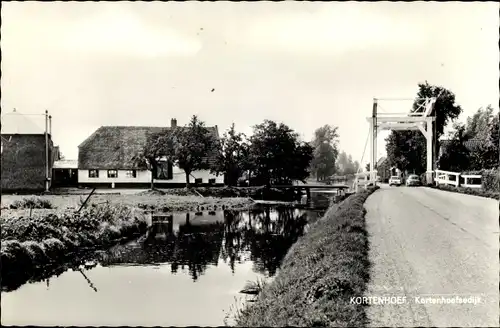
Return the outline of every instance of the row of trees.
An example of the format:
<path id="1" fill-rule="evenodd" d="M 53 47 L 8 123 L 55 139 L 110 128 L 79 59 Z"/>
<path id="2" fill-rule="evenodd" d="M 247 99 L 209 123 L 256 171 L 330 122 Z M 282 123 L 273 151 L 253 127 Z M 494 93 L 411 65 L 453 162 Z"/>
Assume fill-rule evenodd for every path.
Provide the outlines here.
<path id="1" fill-rule="evenodd" d="M 347 154 L 343 150 L 339 155 L 336 166 L 337 166 L 338 174 L 341 175 L 348 176 L 357 173 L 360 168 L 360 163 L 357 161 L 353 161 L 352 156 Z"/>
<path id="2" fill-rule="evenodd" d="M 242 176 L 256 184 L 268 185 L 272 183 L 279 184 L 290 184 L 295 180 L 305 180 L 309 175 L 310 163 L 313 157 L 313 148 L 310 144 L 300 141 L 298 134 L 286 125 L 268 120 L 254 127 L 253 135 L 249 137 L 236 131 L 234 125 L 219 139 L 207 129 L 204 122 L 199 120 L 197 116 L 193 116 L 186 127 L 178 127 L 149 136 L 143 150 L 134 157 L 135 162 L 142 167 L 147 167 L 152 173 L 151 188 L 154 188 L 153 179 L 161 161 L 167 161 L 185 171 L 186 184 L 188 188 L 191 173 L 197 170 L 208 170 L 216 174 L 224 174 L 227 185 L 235 186 Z"/>
<path id="3" fill-rule="evenodd" d="M 468 118 L 465 124 L 457 123 L 454 126 L 454 131 L 450 134 L 449 143 L 446 150 L 439 160 L 439 168 L 452 171 L 462 171 L 488 169 L 499 167 L 499 113 L 495 115 L 492 107 L 488 105 L 485 109 L 481 108 L 472 116 Z"/>
<path id="4" fill-rule="evenodd" d="M 431 85 L 427 82 L 420 84 L 416 99 L 413 104 L 413 112 L 417 109 L 425 98 L 437 97 L 433 113 L 436 118 L 434 125 L 435 140 L 434 145 L 434 153 L 438 158 L 437 165 L 440 169 L 460 171 L 497 167 L 499 163 L 498 144 L 498 115 L 493 115 L 493 109 L 490 105 L 485 109 L 480 109 L 473 116 L 469 117 L 466 124 L 455 123 L 453 132 L 450 137 L 449 142 L 443 155 L 439 157 L 441 144 L 437 142 L 444 134 L 445 127 L 459 117 L 462 112 L 461 106 L 456 103 L 454 93 L 442 87 Z M 400 170 L 420 174 L 426 171 L 426 139 L 420 131 L 392 131 L 386 140 L 386 149 L 389 165 L 399 168 Z M 466 141 L 477 140 L 478 147 L 473 150 L 466 147 Z"/>
<path id="5" fill-rule="evenodd" d="M 314 156 L 311 165 L 311 174 L 316 177 L 317 181 L 322 181 L 335 174 L 343 176 L 347 176 L 355 174 L 358 170 L 360 165 L 357 161 L 353 161 L 352 156 L 347 154 L 345 151 L 339 152 L 338 141 L 339 136 L 338 132 L 338 128 L 330 125 L 325 125 L 316 130 L 314 139 L 311 144 L 314 148 Z"/>

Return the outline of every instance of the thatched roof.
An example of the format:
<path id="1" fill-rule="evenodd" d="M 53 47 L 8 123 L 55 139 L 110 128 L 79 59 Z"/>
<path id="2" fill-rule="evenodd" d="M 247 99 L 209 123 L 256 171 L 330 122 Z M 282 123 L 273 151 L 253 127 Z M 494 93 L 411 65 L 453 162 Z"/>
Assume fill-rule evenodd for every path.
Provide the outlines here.
<path id="1" fill-rule="evenodd" d="M 478 139 L 470 139 L 466 141 L 465 140 L 464 145 L 469 151 L 473 151 L 477 149 L 484 143 L 482 140 Z M 453 140 L 441 140 L 440 143 L 440 153 L 445 153 L 452 141 Z"/>
<path id="2" fill-rule="evenodd" d="M 381 157 L 377 162 L 377 167 L 381 166 L 387 159 L 386 157 Z"/>
<path id="3" fill-rule="evenodd" d="M 132 126 L 102 126 L 83 142 L 79 146 L 78 169 L 145 169 L 137 165 L 132 158 L 141 152 L 147 140 L 148 136 L 157 133 L 170 130 L 170 127 L 154 127 Z M 217 127 L 206 127 L 218 140 L 219 137 Z"/>

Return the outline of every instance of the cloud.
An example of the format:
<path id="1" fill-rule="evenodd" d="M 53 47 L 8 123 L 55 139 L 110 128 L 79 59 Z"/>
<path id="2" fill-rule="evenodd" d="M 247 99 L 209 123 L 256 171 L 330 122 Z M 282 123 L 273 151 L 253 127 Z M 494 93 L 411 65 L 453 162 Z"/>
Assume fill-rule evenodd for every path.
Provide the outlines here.
<path id="1" fill-rule="evenodd" d="M 105 10 L 100 12 L 89 18 L 76 22 L 73 27 L 68 29 L 64 38 L 66 47 L 74 51 L 86 53 L 94 53 L 123 55 L 150 56 L 187 56 L 196 55 L 202 48 L 202 44 L 199 40 L 185 36 L 173 29 L 166 27 L 159 29 L 150 28 L 131 12 L 116 7 L 111 10 Z"/>
<path id="2" fill-rule="evenodd" d="M 425 40 L 425 29 L 402 19 L 398 19 L 393 16 L 385 16 L 370 10 L 365 6 L 354 6 L 351 2 L 349 6 L 330 6 L 313 14 L 305 11 L 283 15 L 274 13 L 270 16 L 258 19 L 247 29 L 244 37 L 240 37 L 240 42 L 254 48 L 260 48 L 264 51 L 274 49 L 302 53 L 338 53 L 364 49 L 369 50 L 373 47 L 385 47 L 389 46 L 408 47 L 420 46 Z"/>

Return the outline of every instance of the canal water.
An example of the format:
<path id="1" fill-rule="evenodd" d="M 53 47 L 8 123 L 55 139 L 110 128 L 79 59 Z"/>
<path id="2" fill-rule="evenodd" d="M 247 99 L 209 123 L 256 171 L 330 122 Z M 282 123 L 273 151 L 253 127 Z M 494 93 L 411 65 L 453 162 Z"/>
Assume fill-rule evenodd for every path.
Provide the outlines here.
<path id="1" fill-rule="evenodd" d="M 270 281 L 278 271 L 282 260 L 289 248 L 305 230 L 309 222 L 316 220 L 322 213 L 284 207 L 280 208 L 263 206 L 246 211 L 226 211 L 195 213 L 176 213 L 171 218 L 151 223 L 147 233 L 136 240 L 93 254 L 87 262 L 42 281 L 28 283 L 11 292 L 1 292 L 1 321 L 3 325 L 118 326 L 219 326 L 232 323 L 232 316 L 255 296 L 239 293 L 249 282 Z"/>

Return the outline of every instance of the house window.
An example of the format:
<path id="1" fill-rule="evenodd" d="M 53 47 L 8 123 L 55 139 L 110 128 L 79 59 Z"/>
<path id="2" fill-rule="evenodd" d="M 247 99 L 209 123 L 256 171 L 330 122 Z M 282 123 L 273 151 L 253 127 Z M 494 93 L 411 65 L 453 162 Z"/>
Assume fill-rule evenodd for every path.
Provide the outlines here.
<path id="1" fill-rule="evenodd" d="M 108 175 L 108 178 L 117 178 L 118 176 L 117 170 L 109 170 L 107 171 Z"/>
<path id="2" fill-rule="evenodd" d="M 201 184 L 202 182 L 202 178 L 195 178 L 195 184 Z"/>
<path id="3" fill-rule="evenodd" d="M 98 175 L 99 171 L 97 170 L 89 170 L 88 173 L 89 178 L 97 178 L 99 177 L 99 173 Z"/>
<path id="4" fill-rule="evenodd" d="M 216 183 L 216 179 L 214 178 L 212 178 L 208 180 L 208 183 L 211 184 L 215 184 Z"/>
<path id="5" fill-rule="evenodd" d="M 129 178 L 136 178 L 136 170 L 127 170 L 126 173 L 126 177 Z"/>
<path id="6" fill-rule="evenodd" d="M 173 179 L 173 167 L 171 162 L 167 161 L 162 161 L 158 163 L 158 166 L 156 172 L 156 179 L 161 180 L 169 180 Z"/>

